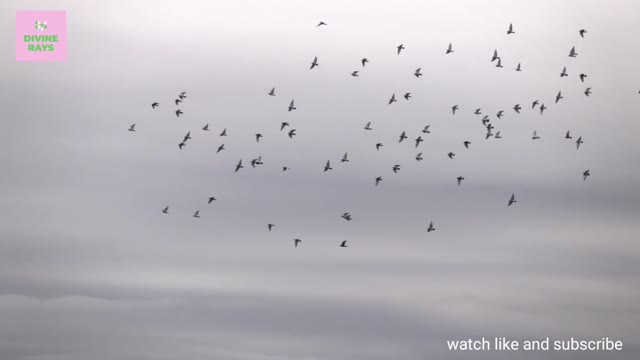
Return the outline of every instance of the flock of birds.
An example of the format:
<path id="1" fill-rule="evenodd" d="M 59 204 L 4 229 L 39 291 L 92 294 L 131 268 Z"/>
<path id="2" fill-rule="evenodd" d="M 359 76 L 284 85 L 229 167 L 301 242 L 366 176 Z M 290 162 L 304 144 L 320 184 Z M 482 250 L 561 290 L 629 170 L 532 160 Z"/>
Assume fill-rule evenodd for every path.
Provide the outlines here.
<path id="1" fill-rule="evenodd" d="M 483 115 L 480 107 L 472 113 L 482 117 L 481 122 L 486 131 L 485 140 L 493 136 L 496 140 L 501 138 L 500 130 L 493 132 L 495 128 L 490 119 L 489 115 Z M 280 123 L 280 132 L 284 131 L 288 127 L 287 137 L 292 138 L 296 135 L 296 129 L 291 127 L 290 123 L 285 121 Z M 498 68 L 503 68 L 502 61 L 496 48 L 490 60 Z M 543 114 L 547 106 L 538 100 L 531 102 L 531 110 L 538 108 L 540 114 Z M 191 132 L 187 132 L 177 146 L 181 151 L 191 138 Z M 177 107 L 187 98 L 186 92 L 181 92 L 174 102 Z M 261 155 L 259 157 L 251 160 L 250 164 L 253 168 L 263 164 Z M 317 55 L 312 61 L 309 69 L 312 70 L 320 66 Z M 510 207 L 517 202 L 514 192 L 505 204 Z M 288 112 L 297 110 L 294 100 L 291 100 L 287 108 Z M 414 141 L 416 150 L 424 140 L 420 134 Z M 330 160 L 327 160 L 323 168 L 324 172 L 333 170 Z M 574 58 L 578 56 L 574 45 L 568 53 L 569 57 Z M 388 106 L 398 101 L 394 92 L 388 100 Z M 399 137 L 399 144 L 409 138 L 404 130 Z M 244 168 L 242 159 L 236 164 L 234 173 Z M 575 141 L 577 150 L 584 143 L 581 135 Z M 346 212 L 340 217 L 347 221 L 352 221 L 351 213 Z M 444 54 L 454 54 L 453 46 L 450 42 Z M 397 55 L 401 55 L 405 47 L 403 43 L 396 47 Z M 555 105 L 564 98 L 560 90 L 555 97 Z M 374 178 L 374 186 L 378 186 L 383 180 L 382 175 Z M 430 221 L 426 231 L 431 232 L 436 230 L 433 221 Z M 457 104 L 450 107 L 454 117 L 460 109 Z M 583 182 L 590 176 L 590 170 L 586 169 L 582 174 Z M 523 108 L 519 103 L 512 108 L 519 115 Z M 372 131 L 372 122 L 367 122 L 364 127 L 364 131 Z M 509 24 L 507 35 L 515 34 L 513 24 Z M 413 75 L 418 78 L 422 77 L 421 68 L 417 68 Z M 272 97 L 276 96 L 276 88 L 274 87 L 266 94 Z M 459 187 L 466 178 L 460 175 L 456 180 Z M 344 153 L 340 162 L 349 162 L 348 153 Z M 422 129 L 422 134 L 430 134 L 429 124 Z M 569 76 L 564 66 L 560 74 L 561 78 Z M 587 32 L 584 28 L 578 31 L 580 37 L 584 38 Z M 563 137 L 568 140 L 574 139 L 568 130 Z M 395 164 L 392 169 L 395 174 L 400 170 L 400 164 Z M 582 72 L 578 77 L 583 84 L 587 76 Z M 585 96 L 590 96 L 592 87 L 587 87 L 584 91 Z M 471 142 L 467 140 L 462 142 L 465 149 L 469 149 Z M 294 247 L 298 247 L 302 240 L 297 238 L 293 240 Z M 363 69 L 370 59 L 364 58 L 360 62 Z M 263 135 L 257 132 L 254 139 L 259 143 Z M 411 99 L 411 92 L 402 95 L 407 102 Z M 495 116 L 499 119 L 504 115 L 504 110 L 499 110 Z M 540 136 L 533 130 L 532 140 L 539 140 Z M 224 143 L 217 148 L 216 154 L 225 150 Z M 128 127 L 130 132 L 136 132 L 136 123 Z M 218 136 L 227 137 L 227 130 L 225 127 Z M 184 113 L 178 108 L 174 112 L 178 118 Z M 422 151 L 415 156 L 416 161 L 422 161 Z M 200 210 L 196 210 L 192 217 L 200 219 Z M 151 104 L 152 109 L 157 109 L 160 105 L 157 101 Z M 271 223 L 267 225 L 267 231 L 272 231 L 275 225 Z M 168 204 L 161 212 L 169 215 L 169 208 Z M 205 124 L 201 131 L 210 131 L 209 124 Z M 383 147 L 383 143 L 376 143 L 374 147 L 378 150 Z M 453 151 L 446 155 L 453 160 L 456 155 Z M 514 70 L 522 72 L 522 67 L 519 62 Z M 207 204 L 211 204 L 216 198 L 212 196 L 208 198 Z M 340 247 L 347 247 L 347 240 L 340 242 Z M 351 73 L 353 77 L 359 77 L 359 70 Z M 320 22 L 316 27 L 327 26 L 325 22 Z M 282 171 L 290 170 L 288 166 L 283 166 Z"/>

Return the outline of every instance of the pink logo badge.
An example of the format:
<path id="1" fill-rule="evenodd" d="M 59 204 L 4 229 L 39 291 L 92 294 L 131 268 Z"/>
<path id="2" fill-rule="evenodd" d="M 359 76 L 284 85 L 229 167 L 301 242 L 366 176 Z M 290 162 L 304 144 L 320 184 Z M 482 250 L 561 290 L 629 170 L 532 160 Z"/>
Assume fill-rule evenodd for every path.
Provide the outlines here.
<path id="1" fill-rule="evenodd" d="M 16 61 L 66 61 L 67 42 L 66 31 L 66 11 L 16 11 Z"/>

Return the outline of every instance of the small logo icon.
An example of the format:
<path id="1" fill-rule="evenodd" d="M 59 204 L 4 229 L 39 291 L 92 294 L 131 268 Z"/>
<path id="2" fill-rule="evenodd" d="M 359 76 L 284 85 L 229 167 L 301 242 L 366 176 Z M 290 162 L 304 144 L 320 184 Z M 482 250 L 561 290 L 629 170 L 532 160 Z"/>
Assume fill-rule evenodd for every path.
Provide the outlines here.
<path id="1" fill-rule="evenodd" d="M 66 20 L 66 11 L 16 11 L 16 61 L 41 62 L 55 62 L 66 61 L 67 47 Z"/>
<path id="2" fill-rule="evenodd" d="M 45 31 L 43 30 L 47 29 L 47 23 L 46 21 L 40 22 L 42 21 L 36 21 L 35 24 L 35 29 L 42 31 Z"/>

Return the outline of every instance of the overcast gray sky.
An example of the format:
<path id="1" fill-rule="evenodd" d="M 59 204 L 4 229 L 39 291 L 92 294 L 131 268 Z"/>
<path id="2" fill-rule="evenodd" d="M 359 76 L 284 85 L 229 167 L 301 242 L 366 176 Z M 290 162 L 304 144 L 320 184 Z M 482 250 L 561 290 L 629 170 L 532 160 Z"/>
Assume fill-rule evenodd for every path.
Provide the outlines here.
<path id="1" fill-rule="evenodd" d="M 637 141 L 640 94 L 639 2 L 633 1 L 133 1 L 10 1 L 0 3 L 0 102 L 2 109 L 0 140 L 0 359 L 24 360 L 194 360 L 548 359 L 637 359 L 640 355 L 640 190 L 640 146 Z M 22 63 L 14 61 L 16 10 L 67 10 L 68 60 L 63 63 Z M 624 340 L 623 353 L 548 352 L 448 353 L 445 340 L 484 337 L 583 339 L 607 337 Z M 476 108 L 488 115 L 503 138 L 486 140 Z M 278 129 L 281 121 L 289 121 L 299 134 L 292 140 Z M 187 91 L 180 119 L 173 114 L 175 97 Z M 568 130 L 585 141 L 579 150 L 562 136 Z M 543 116 L 529 107 L 537 98 L 548 107 Z M 414 95 L 389 106 L 386 102 L 393 93 Z M 193 135 L 184 151 L 176 147 L 187 130 Z M 496 48 L 505 67 L 498 70 L 490 60 Z M 253 170 L 247 163 L 262 154 L 264 165 Z M 417 151 L 412 142 L 419 134 L 426 140 Z M 332 160 L 334 171 L 322 173 L 325 161 Z M 347 223 L 338 216 L 348 210 L 354 219 Z M 518 197 L 515 206 L 505 206 L 512 192 Z M 340 165 L 341 155 L 348 150 L 351 162 Z M 286 112 L 290 99 L 295 99 L 297 111 Z M 410 137 L 405 143 L 396 142 L 402 130 Z M 434 221 L 437 231 L 426 233 L 428 221 Z M 520 116 L 511 109 L 517 102 L 524 108 Z M 515 35 L 505 35 L 509 23 L 514 23 Z M 581 175 L 586 168 L 593 174 L 585 183 Z M 303 238 L 302 246 L 293 248 L 293 238 Z M 395 47 L 403 42 L 406 48 L 399 57 Z M 309 71 L 314 55 L 321 66 Z M 241 158 L 246 168 L 232 173 Z M 453 117 L 450 108 L 457 103 L 461 110 Z M 457 176 L 466 177 L 462 187 L 455 185 Z M 364 69 L 359 63 L 363 56 L 371 60 Z M 418 79 L 412 74 L 419 66 L 424 76 Z M 265 136 L 258 144 L 253 137 L 258 131 Z M 398 175 L 390 170 L 395 163 L 402 166 Z M 574 45 L 579 57 L 566 56 Z M 451 41 L 455 53 L 443 54 Z M 583 40 L 577 32 L 582 28 L 589 30 Z M 559 90 L 565 99 L 553 104 Z M 558 76 L 565 65 L 570 76 Z M 370 120 L 374 131 L 362 130 Z M 542 139 L 530 140 L 535 129 Z M 223 142 L 228 150 L 214 153 Z M 376 175 L 385 179 L 374 188 Z M 419 131 L 430 124 L 430 135 Z M 209 195 L 219 200 L 207 206 Z M 266 94 L 275 85 L 277 96 Z M 135 122 L 137 133 L 126 131 Z M 217 136 L 226 127 L 229 137 Z M 582 84 L 577 74 L 589 75 Z M 200 130 L 208 122 L 212 132 Z M 170 204 L 169 216 L 160 212 Z M 348 239 L 348 249 L 337 246 Z M 424 161 L 413 160 L 422 151 Z"/>

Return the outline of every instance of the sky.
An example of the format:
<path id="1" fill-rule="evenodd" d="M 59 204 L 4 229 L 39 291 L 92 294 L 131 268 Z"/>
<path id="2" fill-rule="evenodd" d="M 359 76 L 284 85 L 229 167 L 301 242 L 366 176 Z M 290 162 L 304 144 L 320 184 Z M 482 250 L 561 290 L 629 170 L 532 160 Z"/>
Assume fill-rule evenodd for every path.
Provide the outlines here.
<path id="1" fill-rule="evenodd" d="M 640 146 L 637 141 L 640 94 L 639 1 L 292 1 L 9 1 L 0 2 L 0 101 L 3 111 L 0 144 L 0 358 L 19 360 L 218 360 L 537 359 L 637 359 L 640 355 L 640 190 Z M 15 62 L 15 12 L 19 10 L 67 10 L 67 62 Z M 498 337 L 514 339 L 617 339 L 625 344 L 622 352 L 451 352 L 446 340 Z M 486 138 L 480 119 L 487 114 L 502 138 Z M 291 140 L 279 126 L 286 120 L 298 135 Z M 543 115 L 530 107 L 535 99 L 548 106 Z M 496 68 L 490 59 L 497 48 L 504 68 Z M 189 130 L 192 137 L 182 151 L 177 145 Z M 252 169 L 248 162 L 260 155 L 264 164 Z M 173 100 L 184 90 L 188 97 L 177 107 Z M 425 141 L 416 150 L 413 140 L 421 134 Z M 346 211 L 354 217 L 349 223 L 339 217 Z M 523 107 L 520 115 L 511 110 L 516 103 Z M 589 168 L 591 176 L 584 182 L 581 174 Z M 298 110 L 286 111 L 293 98 Z M 410 139 L 397 143 L 402 130 Z M 518 203 L 507 207 L 512 192 Z M 316 55 L 320 66 L 308 69 Z M 322 172 L 328 159 L 334 170 Z M 241 158 L 245 169 L 233 171 Z M 567 57 L 573 45 L 579 56 Z M 516 34 L 505 34 L 511 22 Z M 386 104 L 394 92 L 399 101 Z M 558 90 L 565 98 L 554 104 Z M 444 54 L 450 42 L 455 53 Z M 339 162 L 346 151 L 350 162 Z M 585 142 L 576 150 L 577 136 Z M 437 231 L 426 232 L 431 221 Z M 577 74 L 589 75 L 582 84 Z M 257 144 L 254 133 L 265 135 Z M 569 76 L 559 77 L 565 65 Z M 423 77 L 412 76 L 421 67 Z M 409 102 L 400 96 L 412 92 Z"/>

